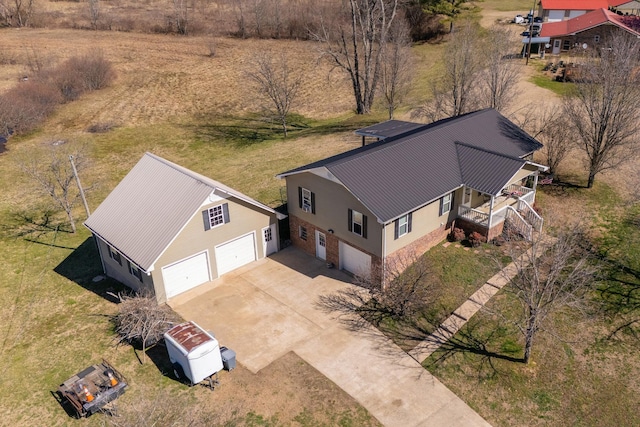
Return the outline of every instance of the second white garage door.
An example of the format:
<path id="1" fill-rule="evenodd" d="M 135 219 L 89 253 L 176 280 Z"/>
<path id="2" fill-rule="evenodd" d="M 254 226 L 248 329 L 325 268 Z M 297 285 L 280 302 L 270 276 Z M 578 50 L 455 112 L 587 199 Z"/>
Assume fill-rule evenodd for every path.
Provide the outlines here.
<path id="1" fill-rule="evenodd" d="M 339 243 L 339 250 L 340 268 L 357 275 L 369 275 L 371 271 L 371 256 L 341 241 Z"/>
<path id="2" fill-rule="evenodd" d="M 236 269 L 253 261 L 256 259 L 255 244 L 254 234 L 252 233 L 221 245 L 215 248 L 215 252 L 218 275 L 219 276 Z"/>
<path id="3" fill-rule="evenodd" d="M 209 267 L 207 256 L 207 252 L 203 252 L 162 268 L 162 273 L 165 287 L 166 297 L 170 298 L 210 280 Z"/>

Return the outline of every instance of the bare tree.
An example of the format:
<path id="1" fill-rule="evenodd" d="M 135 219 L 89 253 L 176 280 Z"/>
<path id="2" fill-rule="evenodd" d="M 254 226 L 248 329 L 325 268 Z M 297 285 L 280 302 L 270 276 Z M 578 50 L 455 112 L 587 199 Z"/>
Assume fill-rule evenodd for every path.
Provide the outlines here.
<path id="1" fill-rule="evenodd" d="M 397 255 L 386 260 L 383 271 L 366 276 L 357 275 L 355 280 L 356 284 L 368 290 L 370 294 L 387 314 L 397 319 L 409 320 L 414 316 L 422 311 L 434 300 L 436 292 L 433 282 L 429 280 L 431 272 L 425 258 L 413 252 L 408 252 Z"/>
<path id="2" fill-rule="evenodd" d="M 150 294 L 142 293 L 133 296 L 120 296 L 119 312 L 112 319 L 115 326 L 115 330 L 119 337 L 118 342 L 124 342 L 135 345 L 137 344 L 141 345 L 144 359 L 148 347 L 155 344 L 163 338 L 163 334 L 175 324 L 179 322 L 178 316 L 166 306 L 158 304 L 154 296 Z"/>
<path id="3" fill-rule="evenodd" d="M 100 7 L 99 0 L 88 0 L 89 14 L 91 24 L 91 28 L 94 30 L 98 30 L 98 22 L 100 18 Z"/>
<path id="4" fill-rule="evenodd" d="M 173 0 L 173 17 L 175 25 L 176 31 L 178 34 L 187 35 L 189 30 L 188 26 L 189 22 L 188 7 L 188 0 Z"/>
<path id="5" fill-rule="evenodd" d="M 483 66 L 478 52 L 480 48 L 478 27 L 469 21 L 451 35 L 450 46 L 443 53 L 444 70 L 439 81 L 434 81 L 432 85 L 433 100 L 415 111 L 412 115 L 419 116 L 424 116 L 433 121 L 448 117 L 455 117 L 477 109 L 480 105 L 479 87 L 478 83 Z"/>
<path id="6" fill-rule="evenodd" d="M 28 26 L 34 10 L 34 0 L 0 0 L 0 14 L 7 25 L 19 27 L 24 27 Z"/>
<path id="7" fill-rule="evenodd" d="M 287 116 L 296 98 L 302 80 L 301 74 L 291 69 L 287 56 L 283 53 L 275 57 L 267 52 L 261 55 L 258 55 L 255 61 L 255 69 L 247 72 L 247 76 L 255 83 L 258 91 L 265 99 L 269 100 L 271 104 L 275 109 L 274 114 L 282 126 L 285 138 L 287 135 Z"/>
<path id="8" fill-rule="evenodd" d="M 413 60 L 410 45 L 409 30 L 405 21 L 397 19 L 391 27 L 389 43 L 385 44 L 382 57 L 381 76 L 382 89 L 384 94 L 389 114 L 389 119 L 393 119 L 393 115 L 395 110 L 410 87 L 413 68 Z"/>
<path id="9" fill-rule="evenodd" d="M 586 154 L 588 174 L 587 188 L 591 188 L 597 175 L 605 170 L 615 168 L 635 155 L 638 149 L 638 133 L 640 129 L 640 74 L 638 68 L 640 53 L 640 43 L 634 36 L 618 33 L 607 40 L 609 48 L 591 50 L 586 66 L 582 67 L 573 92 L 564 98 L 564 110 L 577 137 L 578 147 Z"/>
<path id="10" fill-rule="evenodd" d="M 388 40 L 389 31 L 398 11 L 399 0 L 342 0 L 342 16 L 335 19 L 332 25 L 323 21 L 319 32 L 311 36 L 323 44 L 322 54 L 330 59 L 336 67 L 348 74 L 352 85 L 356 106 L 356 114 L 368 114 L 372 107 L 381 71 L 382 53 Z"/>
<path id="11" fill-rule="evenodd" d="M 481 83 L 481 98 L 484 103 L 484 107 L 493 108 L 501 112 L 505 111 L 513 101 L 519 77 L 518 70 L 513 62 L 508 58 L 512 48 L 510 31 L 504 27 L 494 26 L 489 29 L 487 36 L 483 40 L 483 44 L 488 47 L 482 53 L 485 62 L 483 71 L 479 80 Z"/>
<path id="12" fill-rule="evenodd" d="M 511 246 L 511 256 L 513 260 L 514 268 L 517 272 L 515 276 L 504 289 L 513 295 L 522 307 L 521 315 L 512 322 L 523 335 L 525 343 L 524 352 L 524 362 L 528 364 L 537 333 L 545 329 L 554 314 L 558 313 L 564 308 L 584 308 L 589 290 L 593 287 L 595 270 L 589 260 L 589 254 L 582 246 L 585 238 L 578 227 L 560 232 L 556 238 L 549 238 L 541 233 L 533 241 L 530 248 L 520 255 L 516 245 Z M 508 280 L 510 268 L 502 269 Z"/>
<path id="13" fill-rule="evenodd" d="M 34 181 L 41 192 L 50 196 L 58 207 L 65 211 L 72 233 L 76 233 L 76 227 L 73 209 L 81 198 L 81 194 L 76 182 L 74 173 L 68 157 L 72 154 L 78 173 L 84 170 L 89 166 L 84 146 L 76 149 L 69 149 L 62 145 L 53 145 L 50 150 L 49 157 L 32 156 L 19 160 L 19 166 L 25 175 Z"/>
<path id="14" fill-rule="evenodd" d="M 521 120 L 514 118 L 515 121 L 533 137 L 542 143 L 543 147 L 540 152 L 544 157 L 542 163 L 549 167 L 549 173 L 556 174 L 559 166 L 575 146 L 575 142 L 567 118 L 563 113 L 562 106 L 556 103 L 537 102 L 529 105 L 520 112 Z"/>

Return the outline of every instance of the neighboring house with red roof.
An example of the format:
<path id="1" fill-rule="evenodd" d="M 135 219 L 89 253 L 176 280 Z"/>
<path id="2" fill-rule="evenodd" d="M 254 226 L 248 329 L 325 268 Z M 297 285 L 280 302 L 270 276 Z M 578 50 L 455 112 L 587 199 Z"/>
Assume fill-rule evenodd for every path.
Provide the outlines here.
<path id="1" fill-rule="evenodd" d="M 636 14 L 640 9 L 640 2 L 633 0 L 540 0 L 538 12 L 538 16 L 542 18 L 544 22 L 557 22 L 572 19 L 598 9 L 614 9 L 618 10 L 623 14 Z"/>
<path id="2" fill-rule="evenodd" d="M 571 49 L 598 46 L 615 32 L 622 31 L 640 38 L 640 16 L 622 16 L 606 9 L 600 8 L 568 20 L 556 22 L 547 22 L 543 24 L 539 36 L 539 42 L 550 45 L 544 52 L 554 54 L 570 51 Z"/>

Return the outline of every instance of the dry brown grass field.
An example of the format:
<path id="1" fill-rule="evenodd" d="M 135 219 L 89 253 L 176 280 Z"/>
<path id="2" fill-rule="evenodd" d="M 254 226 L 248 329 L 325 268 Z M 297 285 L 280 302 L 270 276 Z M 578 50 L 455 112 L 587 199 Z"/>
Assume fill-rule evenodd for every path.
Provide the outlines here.
<path id="1" fill-rule="evenodd" d="M 317 46 L 309 41 L 238 39 L 218 35 L 231 29 L 229 10 L 210 7 L 206 15 L 220 30 L 215 37 L 204 31 L 188 37 L 135 31 L 95 31 L 71 29 L 88 27 L 87 2 L 39 2 L 42 12 L 35 22 L 64 28 L 0 28 L 0 93 L 19 83 L 35 63 L 57 64 L 72 56 L 100 50 L 114 65 L 117 75 L 114 85 L 61 106 L 35 132 L 10 138 L 7 152 L 0 155 L 0 244 L 3 263 L 0 272 L 0 426 L 35 425 L 104 425 L 101 416 L 81 421 L 69 419 L 50 394 L 63 379 L 105 356 L 129 377 L 132 389 L 121 398 L 123 407 L 130 406 L 143 395 L 157 396 L 158 390 L 166 390 L 171 397 L 218 413 L 211 425 L 244 426 L 357 426 L 378 425 L 359 404 L 292 353 L 255 375 L 240 367 L 222 375 L 222 386 L 214 392 L 199 388 L 189 389 L 164 376 L 157 365 L 149 361 L 140 366 L 130 347 L 114 347 L 108 316 L 116 312 L 117 306 L 103 297 L 105 289 L 118 290 L 115 283 L 92 284 L 91 279 L 102 271 L 83 226 L 76 235 L 48 230 L 21 236 L 17 233 L 31 226 L 17 214 L 30 211 L 38 222 L 48 203 L 18 171 L 18 159 L 47 153 L 53 141 L 63 140 L 67 146 L 86 146 L 93 164 L 81 175 L 94 209 L 147 150 L 225 183 L 273 207 L 282 203 L 281 182 L 274 177 L 279 172 L 360 145 L 351 129 L 387 118 L 379 105 L 370 117 L 354 117 L 350 83 L 327 62 L 319 62 Z M 294 66 L 304 71 L 304 82 L 298 103 L 293 109 L 297 126 L 289 139 L 280 138 L 278 127 L 262 121 L 262 107 L 244 76 L 257 52 L 286 52 Z M 489 385 L 497 391 L 487 401 L 482 382 L 463 369 L 448 375 L 446 366 L 439 371 L 445 383 L 465 397 L 472 406 L 497 425 L 562 425 L 565 407 L 553 407 L 551 416 L 539 419 L 535 410 L 509 412 L 510 403 L 496 406 L 495 401 L 508 398 L 509 389 L 497 380 Z M 547 212 L 562 211 L 568 217 L 591 217 L 590 206 L 610 200 L 622 204 L 637 192 L 633 177 L 638 163 L 632 163 L 619 170 L 603 174 L 598 180 L 606 184 L 588 195 L 576 189 L 540 195 Z M 417 76 L 398 118 L 409 119 L 409 110 L 428 98 L 429 81 L 436 73 L 445 42 L 415 46 Z M 145 29 L 166 19 L 167 2 L 101 1 L 118 26 L 146 20 Z M 519 63 L 521 78 L 513 112 L 542 99 L 557 101 L 557 95 L 530 82 L 536 68 Z M 476 3 L 485 9 L 480 22 L 486 26 L 527 10 L 529 2 L 488 0 Z M 582 157 L 575 152 L 559 173 L 578 184 L 583 183 Z M 636 374 L 638 368 L 624 364 L 624 352 L 612 354 L 616 360 L 604 368 L 603 379 L 616 375 L 615 368 Z M 536 382 L 537 369 L 506 367 L 520 372 L 515 378 Z M 87 132 L 91 125 L 108 125 L 112 129 L 104 133 Z M 66 229 L 61 217 L 54 217 L 51 226 Z M 595 400 L 576 398 L 576 405 L 590 405 Z M 607 361 L 605 351 L 596 350 L 598 359 Z M 215 45 L 215 56 L 209 56 L 212 39 Z M 82 219 L 83 211 L 79 206 L 75 214 Z M 637 382 L 628 383 L 637 391 Z M 579 363 L 588 356 L 578 355 Z"/>

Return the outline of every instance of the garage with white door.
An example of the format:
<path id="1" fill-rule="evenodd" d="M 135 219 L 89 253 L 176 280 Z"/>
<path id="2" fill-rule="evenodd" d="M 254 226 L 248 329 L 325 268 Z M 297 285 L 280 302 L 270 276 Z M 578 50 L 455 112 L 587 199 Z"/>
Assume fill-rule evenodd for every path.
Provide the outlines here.
<path id="1" fill-rule="evenodd" d="M 210 275 L 208 257 L 207 252 L 205 251 L 162 268 L 163 279 L 167 298 L 175 296 L 206 282 L 211 280 Z"/>
<path id="2" fill-rule="evenodd" d="M 341 241 L 339 243 L 339 250 L 340 268 L 356 275 L 368 275 L 371 271 L 371 256 Z"/>
<path id="3" fill-rule="evenodd" d="M 255 234 L 251 233 L 220 245 L 215 248 L 215 253 L 218 276 L 222 276 L 224 274 L 234 270 L 256 260 Z"/>

